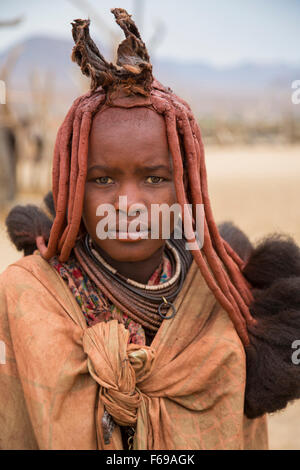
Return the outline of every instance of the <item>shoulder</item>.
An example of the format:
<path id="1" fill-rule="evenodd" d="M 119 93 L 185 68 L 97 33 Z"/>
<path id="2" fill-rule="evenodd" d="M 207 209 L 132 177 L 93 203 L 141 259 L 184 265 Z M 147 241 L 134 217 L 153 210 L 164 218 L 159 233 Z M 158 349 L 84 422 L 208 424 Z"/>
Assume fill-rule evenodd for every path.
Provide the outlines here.
<path id="1" fill-rule="evenodd" d="M 43 259 L 39 253 L 35 252 L 34 254 L 26 256 L 21 257 L 18 261 L 16 261 L 9 265 L 7 267 L 0 275 L 0 279 L 3 279 L 12 272 L 20 271 L 23 272 L 24 270 L 29 272 L 33 272 L 40 268 L 44 269 L 49 265 L 47 261 Z"/>
<path id="2" fill-rule="evenodd" d="M 0 310 L 10 312 L 17 310 L 23 312 L 32 312 L 37 309 L 40 315 L 43 310 L 44 316 L 49 316 L 50 312 L 59 314 L 68 317 L 83 328 L 85 327 L 85 320 L 81 310 L 67 284 L 53 266 L 41 257 L 36 251 L 35 254 L 27 256 L 12 264 L 0 275 Z"/>
<path id="3" fill-rule="evenodd" d="M 54 271 L 52 267 L 38 254 L 32 254 L 34 255 L 26 256 L 8 266 L 0 275 L 0 287 L 1 291 L 13 292 L 16 294 L 17 287 L 26 286 L 30 285 L 30 286 L 34 287 L 38 285 L 47 285 L 53 281 Z"/>
<path id="4" fill-rule="evenodd" d="M 6 269 L 0 276 L 0 293 L 2 298 L 6 298 L 11 304 L 24 296 L 32 299 L 33 304 L 38 298 L 40 302 L 50 298 L 57 300 L 60 304 L 65 304 L 69 297 L 68 288 L 54 268 L 36 252 L 35 254 L 24 257 L 10 265 Z"/>
<path id="5" fill-rule="evenodd" d="M 0 283 L 1 289 L 5 288 L 10 287 L 16 284 L 31 282 L 33 284 L 37 282 L 41 284 L 45 284 L 47 285 L 55 280 L 56 277 L 53 269 L 46 260 L 43 259 L 38 253 L 32 255 L 24 257 L 8 266 L 0 275 Z"/>

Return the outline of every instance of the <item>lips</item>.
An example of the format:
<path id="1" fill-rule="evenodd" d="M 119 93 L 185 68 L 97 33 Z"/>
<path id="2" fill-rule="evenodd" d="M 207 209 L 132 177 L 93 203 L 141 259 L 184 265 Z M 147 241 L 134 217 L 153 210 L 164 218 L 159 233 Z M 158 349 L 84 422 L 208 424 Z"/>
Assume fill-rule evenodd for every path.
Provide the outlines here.
<path id="1" fill-rule="evenodd" d="M 144 232 L 149 232 L 152 230 L 147 226 L 143 226 L 145 227 L 140 227 L 137 229 L 135 228 L 133 229 L 129 227 L 125 228 L 125 227 L 117 227 L 113 230 L 109 230 L 110 233 L 110 231 L 117 232 L 135 233 Z"/>
<path id="2" fill-rule="evenodd" d="M 155 221 L 151 221 L 138 219 L 131 219 L 133 220 L 128 219 L 122 220 L 123 219 L 108 221 L 107 224 L 101 229 L 105 231 L 98 237 L 102 239 L 108 238 L 111 239 L 116 239 L 122 241 L 135 241 L 145 239 L 158 238 L 157 233 L 161 232 L 158 227 L 157 229 Z"/>
<path id="3" fill-rule="evenodd" d="M 130 223 L 124 226 L 117 224 L 116 225 L 113 230 L 109 230 L 110 233 L 110 231 L 120 233 L 132 233 L 147 232 L 151 231 L 151 229 L 148 224 L 144 224 L 140 223 L 136 226 L 133 228 Z"/>
<path id="4" fill-rule="evenodd" d="M 122 241 L 135 241 L 149 238 L 149 230 L 145 230 L 147 231 L 138 231 L 140 232 L 134 231 L 129 232 L 119 231 L 111 231 L 107 232 L 108 234 L 108 238 L 121 240 Z"/>
<path id="5" fill-rule="evenodd" d="M 126 230 L 121 230 L 115 229 L 117 230 L 110 230 L 106 233 L 112 234 L 116 234 L 118 235 L 122 234 L 126 234 L 129 236 L 139 236 L 147 234 L 148 235 L 151 231 L 147 229 L 148 230 L 130 230 L 124 231 Z"/>

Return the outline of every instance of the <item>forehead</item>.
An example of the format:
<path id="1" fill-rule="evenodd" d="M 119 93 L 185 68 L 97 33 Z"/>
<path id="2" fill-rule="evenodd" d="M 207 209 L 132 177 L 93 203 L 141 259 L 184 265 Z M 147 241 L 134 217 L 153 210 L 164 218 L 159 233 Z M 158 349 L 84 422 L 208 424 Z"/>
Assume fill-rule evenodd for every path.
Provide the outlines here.
<path id="1" fill-rule="evenodd" d="M 164 164 L 169 158 L 168 143 L 164 118 L 153 110 L 146 108 L 132 108 L 128 109 L 112 107 L 99 112 L 95 116 L 93 120 L 89 141 L 89 164 L 102 163 L 125 162 L 132 163 L 133 159 L 135 162 L 148 163 L 152 160 L 159 161 L 164 160 Z"/>
<path id="2" fill-rule="evenodd" d="M 159 114 L 150 108 L 140 107 L 126 108 L 110 107 L 112 108 L 107 108 L 102 111 L 101 110 L 94 116 L 91 131 L 91 136 L 94 137 L 97 135 L 101 136 L 112 135 L 118 136 L 121 132 L 126 132 L 131 129 L 138 130 L 140 134 L 144 137 L 148 135 L 154 136 L 155 135 L 160 136 L 166 133 L 164 118 Z"/>

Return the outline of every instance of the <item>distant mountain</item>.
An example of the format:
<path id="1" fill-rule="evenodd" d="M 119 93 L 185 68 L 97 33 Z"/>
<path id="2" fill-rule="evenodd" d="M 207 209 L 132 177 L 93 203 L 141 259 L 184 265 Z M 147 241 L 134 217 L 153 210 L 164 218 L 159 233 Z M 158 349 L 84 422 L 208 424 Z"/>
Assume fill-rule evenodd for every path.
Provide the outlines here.
<path id="1" fill-rule="evenodd" d="M 283 113 L 300 112 L 300 106 L 296 109 L 291 103 L 291 83 L 295 80 L 300 78 L 300 67 L 292 66 L 288 64 L 242 64 L 229 67 L 216 67 L 206 63 L 183 63 L 160 58 L 153 61 L 155 77 L 166 85 L 170 86 L 175 92 L 190 102 L 193 109 L 198 115 L 216 113 L 223 115 L 251 116 L 256 113 L 271 116 L 281 115 Z M 12 73 L 10 87 L 17 90 L 26 91 L 30 90 L 33 77 L 37 72 L 53 86 L 53 92 L 62 98 L 64 106 L 82 91 L 81 82 L 78 66 L 72 63 L 70 56 L 73 46 L 72 41 L 41 36 L 35 36 L 18 45 L 19 49 L 19 56 Z M 3 64 L 11 49 L 0 54 L 0 66 Z M 104 55 L 106 51 L 102 48 Z"/>
<path id="2" fill-rule="evenodd" d="M 69 87 L 69 80 L 71 71 L 73 68 L 73 64 L 71 60 L 71 53 L 73 45 L 72 41 L 37 36 L 28 39 L 23 42 L 12 47 L 0 55 L 0 65 L 3 64 L 6 58 L 11 51 L 16 48 L 18 56 L 12 75 L 12 85 L 26 89 L 33 73 L 39 71 L 44 74 L 47 73 L 56 78 L 58 85 L 65 87 Z"/>

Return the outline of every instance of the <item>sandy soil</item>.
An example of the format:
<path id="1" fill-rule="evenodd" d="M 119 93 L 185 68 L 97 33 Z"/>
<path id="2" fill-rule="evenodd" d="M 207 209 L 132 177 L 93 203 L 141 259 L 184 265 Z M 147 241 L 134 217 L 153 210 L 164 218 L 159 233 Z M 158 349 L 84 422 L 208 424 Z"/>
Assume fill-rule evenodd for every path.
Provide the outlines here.
<path id="1" fill-rule="evenodd" d="M 232 220 L 246 233 L 254 243 L 262 237 L 270 233 L 278 231 L 291 234 L 300 245 L 300 146 L 287 148 L 281 147 L 262 147 L 230 148 L 208 147 L 206 157 L 210 195 L 215 218 L 218 223 L 227 220 Z M 284 410 L 269 417 L 269 435 L 270 449 L 295 449 L 300 450 L 300 401 L 290 405 Z M 4 228 L 2 215 L 0 229 L 0 272 L 9 264 L 21 256 L 12 246 L 7 239 Z M 40 202 L 41 198 L 23 195 L 20 202 Z"/>

